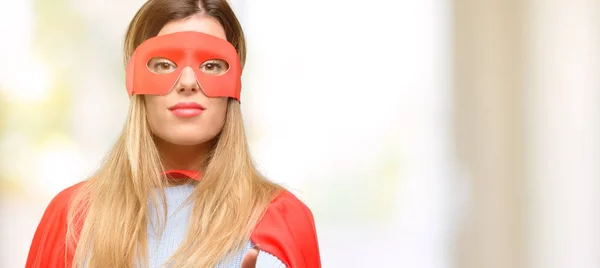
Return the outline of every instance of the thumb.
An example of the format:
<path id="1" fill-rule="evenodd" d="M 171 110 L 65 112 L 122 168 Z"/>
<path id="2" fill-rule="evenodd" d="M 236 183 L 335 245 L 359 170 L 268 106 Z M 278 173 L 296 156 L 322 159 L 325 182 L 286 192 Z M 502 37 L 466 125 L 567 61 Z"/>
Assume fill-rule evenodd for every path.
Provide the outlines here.
<path id="1" fill-rule="evenodd" d="M 254 247 L 247 252 L 242 261 L 242 263 L 241 268 L 255 268 L 256 266 L 257 258 L 259 253 L 260 247 L 259 245 L 255 245 Z"/>

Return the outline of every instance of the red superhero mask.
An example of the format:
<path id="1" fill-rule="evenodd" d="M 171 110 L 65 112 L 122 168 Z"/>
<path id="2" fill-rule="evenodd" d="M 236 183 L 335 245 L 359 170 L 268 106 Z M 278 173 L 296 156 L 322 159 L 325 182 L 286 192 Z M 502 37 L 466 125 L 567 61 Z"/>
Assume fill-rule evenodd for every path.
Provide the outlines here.
<path id="1" fill-rule="evenodd" d="M 232 44 L 225 40 L 214 36 L 198 32 L 178 32 L 176 33 L 154 37 L 147 40 L 137 47 L 127 65 L 126 72 L 126 85 L 129 95 L 138 94 L 165 95 L 174 87 L 184 68 L 189 66 L 194 71 L 197 80 L 204 94 L 210 97 L 231 97 L 239 101 L 241 88 L 241 68 L 238 54 Z"/>

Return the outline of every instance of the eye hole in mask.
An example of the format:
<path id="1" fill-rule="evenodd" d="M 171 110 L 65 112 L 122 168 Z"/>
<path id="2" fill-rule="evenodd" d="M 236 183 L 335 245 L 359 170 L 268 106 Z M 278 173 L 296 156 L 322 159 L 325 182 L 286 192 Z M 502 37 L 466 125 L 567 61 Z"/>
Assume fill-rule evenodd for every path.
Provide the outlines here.
<path id="1" fill-rule="evenodd" d="M 148 61 L 147 66 L 150 71 L 156 74 L 166 74 L 174 72 L 177 68 L 177 64 L 170 60 L 166 58 L 158 57 L 154 57 Z M 220 76 L 224 74 L 229 70 L 230 66 L 226 61 L 219 59 L 212 59 L 204 62 L 199 66 L 200 71 L 208 75 L 215 76 Z"/>
<path id="2" fill-rule="evenodd" d="M 177 68 L 177 65 L 172 61 L 168 59 L 159 57 L 154 57 L 148 61 L 147 66 L 150 71 L 156 74 L 166 74 L 174 72 Z"/>
<path id="3" fill-rule="evenodd" d="M 215 76 L 219 76 L 225 74 L 229 69 L 229 65 L 226 61 L 218 59 L 213 59 L 204 62 L 199 67 L 202 72 L 208 75 Z"/>

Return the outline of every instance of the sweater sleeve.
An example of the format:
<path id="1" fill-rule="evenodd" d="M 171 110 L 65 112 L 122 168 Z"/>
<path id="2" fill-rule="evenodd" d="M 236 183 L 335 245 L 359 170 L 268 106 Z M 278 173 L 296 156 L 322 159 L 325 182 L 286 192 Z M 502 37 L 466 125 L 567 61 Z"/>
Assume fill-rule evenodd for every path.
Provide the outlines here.
<path id="1" fill-rule="evenodd" d="M 256 264 L 256 268 L 286 268 L 286 265 L 280 260 L 276 257 L 267 252 L 261 250 L 258 255 Z"/>

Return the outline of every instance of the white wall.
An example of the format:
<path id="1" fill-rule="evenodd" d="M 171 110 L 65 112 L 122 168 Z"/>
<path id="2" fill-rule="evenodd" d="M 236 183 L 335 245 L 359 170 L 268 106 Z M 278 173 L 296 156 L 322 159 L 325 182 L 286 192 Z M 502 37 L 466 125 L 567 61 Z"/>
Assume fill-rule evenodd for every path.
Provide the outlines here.
<path id="1" fill-rule="evenodd" d="M 529 23 L 527 32 L 529 61 L 528 68 L 530 77 L 527 101 L 530 105 L 528 112 L 529 141 L 532 182 L 527 186 L 532 192 L 529 217 L 530 223 L 529 230 L 531 260 L 530 267 L 562 268 L 567 267 L 600 267 L 600 160 L 600 1 L 588 0 L 560 0 L 552 1 L 532 0 L 528 11 Z"/>

